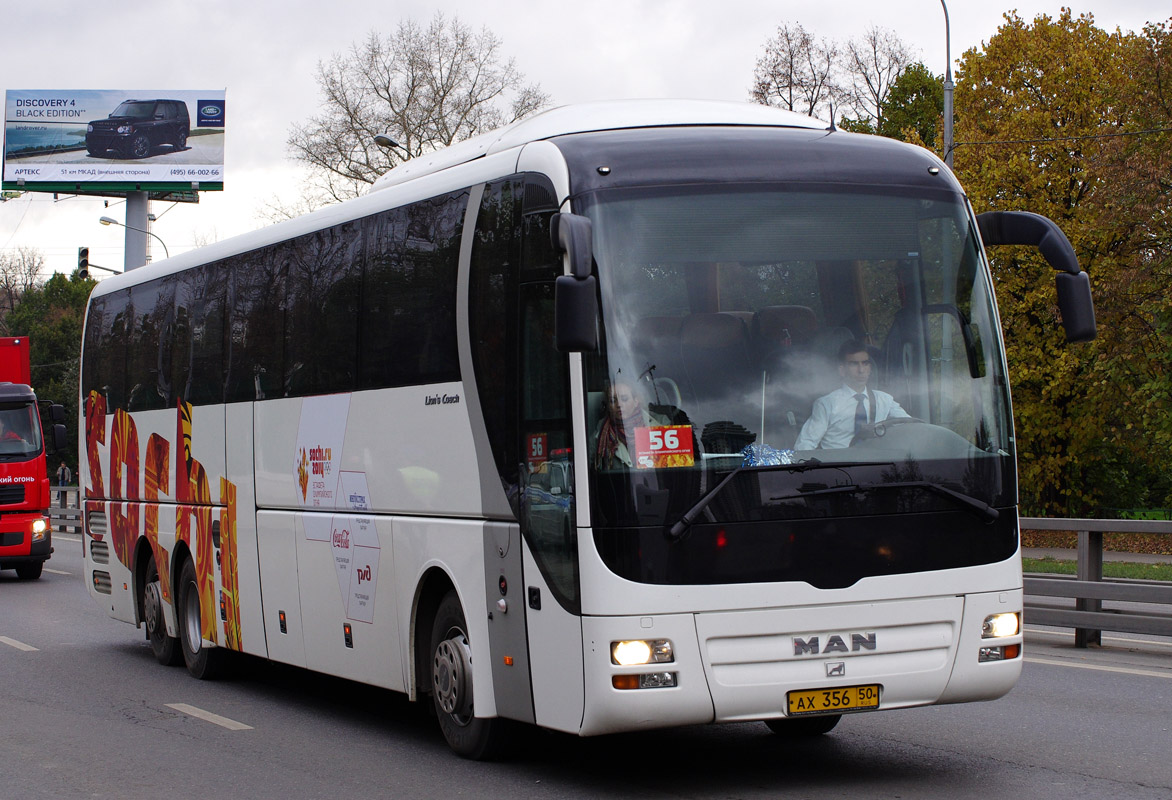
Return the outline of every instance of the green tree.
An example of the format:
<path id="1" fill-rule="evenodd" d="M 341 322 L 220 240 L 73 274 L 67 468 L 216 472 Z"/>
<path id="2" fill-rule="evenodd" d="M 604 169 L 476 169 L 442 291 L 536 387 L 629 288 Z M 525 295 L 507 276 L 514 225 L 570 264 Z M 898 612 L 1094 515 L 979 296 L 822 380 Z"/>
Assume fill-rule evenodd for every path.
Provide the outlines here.
<path id="1" fill-rule="evenodd" d="M 1093 284 L 1100 337 L 1090 345 L 1066 346 L 1059 328 L 1052 271 L 1036 253 L 1022 248 L 1000 248 L 992 253 L 994 278 L 1006 334 L 1013 392 L 1023 506 L 1030 513 L 1089 514 L 1099 507 L 1166 502 L 1169 490 L 1166 466 L 1172 453 L 1168 416 L 1172 341 L 1167 335 L 1170 305 L 1167 218 L 1168 140 L 1140 132 L 1167 124 L 1167 28 L 1149 28 L 1142 36 L 1102 30 L 1088 14 L 1076 17 L 1066 9 L 1055 19 L 1041 14 L 1029 24 L 1012 12 L 983 49 L 965 52 L 958 71 L 956 168 L 977 211 L 1020 209 L 1046 214 L 1064 228 Z"/>
<path id="2" fill-rule="evenodd" d="M 9 331 L 29 337 L 32 385 L 39 400 L 63 404 L 66 413 L 67 449 L 56 457 L 66 461 L 76 476 L 78 463 L 77 447 L 79 376 L 79 356 L 86 303 L 96 281 L 78 278 L 75 272 L 70 278 L 60 273 L 55 274 L 41 287 L 31 288 L 23 293 L 19 303 L 7 318 Z M 53 462 L 50 471 L 56 468 Z"/>
<path id="3" fill-rule="evenodd" d="M 881 135 L 906 141 L 914 141 L 929 148 L 935 147 L 938 129 L 941 124 L 944 102 L 943 77 L 934 75 L 923 63 L 917 62 L 907 67 L 893 83 L 885 105 L 883 118 L 877 131 Z"/>

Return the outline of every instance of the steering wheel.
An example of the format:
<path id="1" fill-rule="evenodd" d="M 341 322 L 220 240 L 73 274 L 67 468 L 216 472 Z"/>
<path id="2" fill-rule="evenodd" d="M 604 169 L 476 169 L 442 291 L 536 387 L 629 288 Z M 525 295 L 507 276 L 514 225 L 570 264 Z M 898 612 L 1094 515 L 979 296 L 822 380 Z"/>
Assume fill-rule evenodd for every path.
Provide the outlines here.
<path id="1" fill-rule="evenodd" d="M 897 417 L 889 418 L 875 423 L 869 424 L 862 428 L 855 437 L 854 441 L 858 441 L 867 440 L 875 438 L 881 438 L 885 436 L 888 428 L 899 425 L 915 423 L 924 425 L 925 421 L 919 418 L 910 417 Z"/>

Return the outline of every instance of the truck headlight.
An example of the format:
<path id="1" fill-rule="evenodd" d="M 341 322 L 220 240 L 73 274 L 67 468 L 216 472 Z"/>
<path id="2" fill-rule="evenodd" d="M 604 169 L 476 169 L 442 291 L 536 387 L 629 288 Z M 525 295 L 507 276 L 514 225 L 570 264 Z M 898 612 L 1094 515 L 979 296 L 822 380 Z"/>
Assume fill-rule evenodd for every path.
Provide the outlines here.
<path id="1" fill-rule="evenodd" d="M 1020 613 L 1000 613 L 986 617 L 982 625 L 982 638 L 998 638 L 1018 635 L 1020 629 Z"/>
<path id="2" fill-rule="evenodd" d="M 611 647 L 612 663 L 622 666 L 633 666 L 654 663 L 665 663 L 674 662 L 674 653 L 670 640 L 662 639 L 654 640 L 635 640 L 612 642 Z"/>
<path id="3" fill-rule="evenodd" d="M 32 539 L 34 542 L 41 541 L 45 538 L 45 535 L 49 528 L 48 523 L 43 519 L 37 519 L 32 524 Z"/>
<path id="4" fill-rule="evenodd" d="M 128 125 L 121 125 L 117 127 L 117 133 L 122 134 L 128 134 L 133 132 L 133 126 L 126 124 Z"/>

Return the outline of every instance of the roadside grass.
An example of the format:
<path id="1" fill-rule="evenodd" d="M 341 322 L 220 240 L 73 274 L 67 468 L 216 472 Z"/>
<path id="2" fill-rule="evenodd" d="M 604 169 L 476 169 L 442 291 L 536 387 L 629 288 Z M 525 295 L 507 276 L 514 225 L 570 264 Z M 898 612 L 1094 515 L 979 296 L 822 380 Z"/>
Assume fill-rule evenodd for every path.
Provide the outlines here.
<path id="1" fill-rule="evenodd" d="M 1143 580 L 1172 581 L 1172 564 L 1154 564 L 1123 562 L 1103 562 L 1103 577 Z M 1027 573 L 1039 573 L 1073 575 L 1077 574 L 1077 563 L 1073 561 L 1060 560 L 1048 557 L 1039 559 L 1035 558 L 1023 558 L 1023 571 Z"/>

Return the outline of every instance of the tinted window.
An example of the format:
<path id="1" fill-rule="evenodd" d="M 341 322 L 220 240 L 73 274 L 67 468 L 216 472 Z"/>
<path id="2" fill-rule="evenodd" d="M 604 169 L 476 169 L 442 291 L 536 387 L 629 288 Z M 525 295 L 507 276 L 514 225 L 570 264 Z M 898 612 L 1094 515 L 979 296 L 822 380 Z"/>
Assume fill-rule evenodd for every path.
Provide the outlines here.
<path id="1" fill-rule="evenodd" d="M 182 399 L 194 405 L 222 402 L 224 398 L 224 308 L 227 291 L 224 271 L 213 264 L 190 270 L 177 276 L 175 298 L 175 337 L 173 343 L 173 390 L 177 399 Z"/>
<path id="2" fill-rule="evenodd" d="M 134 345 L 127 348 L 127 410 L 135 411 L 158 409 L 170 406 L 173 402 L 170 342 L 174 333 L 174 279 L 153 281 L 133 287 L 131 293 L 133 312 L 129 340 Z"/>
<path id="3" fill-rule="evenodd" d="M 361 260 L 362 244 L 358 222 L 333 227 L 293 240 L 287 247 L 289 255 L 285 365 L 286 395 L 299 396 L 353 390 L 356 376 L 358 315 L 361 284 Z"/>
<path id="4" fill-rule="evenodd" d="M 283 353 L 285 318 L 285 287 L 287 271 L 287 257 L 277 245 L 234 257 L 224 262 L 231 275 L 228 300 L 230 357 L 225 396 L 227 402 L 257 400 L 284 396 L 284 374 Z"/>
<path id="5" fill-rule="evenodd" d="M 361 349 L 359 388 L 370 388 L 443 382 L 459 380 L 455 319 L 456 286 L 461 230 L 469 193 L 463 191 L 374 215 L 362 222 L 367 248 L 360 335 Z"/>
<path id="6" fill-rule="evenodd" d="M 516 274 L 520 253 L 520 217 L 515 200 L 518 184 L 511 179 L 487 185 L 478 213 L 471 255 L 469 298 L 469 316 L 472 356 L 477 389 L 489 439 L 505 491 L 517 513 L 518 462 L 516 457 L 517 425 L 516 414 Z"/>

